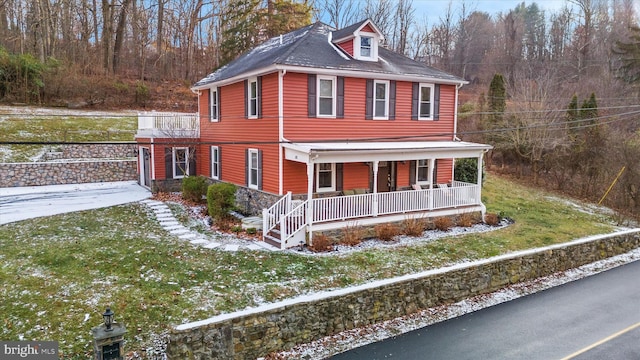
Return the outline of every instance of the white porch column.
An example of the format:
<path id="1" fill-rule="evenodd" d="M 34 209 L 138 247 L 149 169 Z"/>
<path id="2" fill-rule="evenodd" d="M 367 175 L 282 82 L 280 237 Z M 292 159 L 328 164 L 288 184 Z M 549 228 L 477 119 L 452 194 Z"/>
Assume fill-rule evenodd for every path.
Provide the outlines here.
<path id="1" fill-rule="evenodd" d="M 313 209 L 312 203 L 313 199 L 313 188 L 314 164 L 310 162 L 307 162 L 307 184 L 308 182 L 307 191 L 307 207 L 306 211 L 307 215 L 307 229 L 308 233 L 309 245 L 313 244 L 312 243 L 312 231 Z"/>
<path id="2" fill-rule="evenodd" d="M 434 192 L 433 190 L 435 166 L 435 159 L 431 158 L 429 160 L 429 170 L 428 174 L 429 190 L 429 210 L 433 210 L 434 206 Z"/>
<path id="3" fill-rule="evenodd" d="M 482 185 L 482 178 L 483 160 L 483 153 L 481 153 L 478 157 L 477 166 L 477 170 L 478 174 L 477 179 L 477 185 L 480 186 Z"/>
<path id="4" fill-rule="evenodd" d="M 376 160 L 374 161 L 373 162 L 373 201 L 372 205 L 373 209 L 372 214 L 374 217 L 378 215 L 378 205 L 377 186 L 378 176 L 379 162 L 380 161 Z"/>

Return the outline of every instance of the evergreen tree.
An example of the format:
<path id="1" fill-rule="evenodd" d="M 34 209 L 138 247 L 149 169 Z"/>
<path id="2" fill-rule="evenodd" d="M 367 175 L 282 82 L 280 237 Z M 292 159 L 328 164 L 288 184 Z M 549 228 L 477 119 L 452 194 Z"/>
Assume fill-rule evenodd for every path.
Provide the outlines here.
<path id="1" fill-rule="evenodd" d="M 488 93 L 488 105 L 490 113 L 488 117 L 490 122 L 495 125 L 501 122 L 503 118 L 503 114 L 506 108 L 506 89 L 504 79 L 502 74 L 496 73 L 491 81 Z"/>
<path id="2" fill-rule="evenodd" d="M 261 0 L 232 0 L 229 5 L 229 9 L 222 18 L 223 34 L 223 40 L 220 47 L 221 57 L 220 66 L 226 64 L 252 48 L 272 37 L 280 35 L 310 24 L 312 16 L 312 6 L 305 2 L 301 3 L 294 0 L 269 0 L 265 2 Z"/>

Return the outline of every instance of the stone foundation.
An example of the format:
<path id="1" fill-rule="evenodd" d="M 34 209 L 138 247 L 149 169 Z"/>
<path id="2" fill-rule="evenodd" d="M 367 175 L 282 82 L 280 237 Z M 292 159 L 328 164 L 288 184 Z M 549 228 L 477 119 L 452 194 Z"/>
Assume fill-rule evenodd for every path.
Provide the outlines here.
<path id="1" fill-rule="evenodd" d="M 339 332 L 403 316 L 428 308 L 458 301 L 480 294 L 492 292 L 512 284 L 541 277 L 627 252 L 640 246 L 640 228 L 603 236 L 597 236 L 557 245 L 500 256 L 463 265 L 459 265 L 375 282 L 351 288 L 310 295 L 215 317 L 206 320 L 178 326 L 170 331 L 167 355 L 169 359 L 254 359 L 272 352 L 288 349 L 298 344 L 305 343 Z"/>

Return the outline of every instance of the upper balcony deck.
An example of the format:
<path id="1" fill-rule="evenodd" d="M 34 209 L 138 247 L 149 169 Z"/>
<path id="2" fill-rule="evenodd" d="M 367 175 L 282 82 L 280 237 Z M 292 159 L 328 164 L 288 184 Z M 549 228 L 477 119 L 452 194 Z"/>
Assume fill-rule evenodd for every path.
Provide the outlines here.
<path id="1" fill-rule="evenodd" d="M 135 137 L 154 138 L 198 138 L 200 133 L 199 128 L 199 121 L 197 113 L 187 113 L 157 112 L 153 111 L 151 112 L 143 112 L 138 114 L 138 129 Z"/>

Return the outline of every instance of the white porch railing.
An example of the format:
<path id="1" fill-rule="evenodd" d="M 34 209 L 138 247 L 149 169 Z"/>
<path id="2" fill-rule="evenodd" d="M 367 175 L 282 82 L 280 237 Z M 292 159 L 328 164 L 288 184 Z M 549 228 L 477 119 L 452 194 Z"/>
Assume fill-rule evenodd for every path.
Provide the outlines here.
<path id="1" fill-rule="evenodd" d="M 322 223 L 336 221 L 346 221 L 359 218 L 372 217 L 420 211 L 427 211 L 475 205 L 481 205 L 480 198 L 480 185 L 459 182 L 454 182 L 452 187 L 429 189 L 388 192 L 373 194 L 363 194 L 312 199 L 311 203 L 313 214 L 312 223 Z M 307 201 L 293 201 L 289 192 L 268 209 L 263 209 L 263 234 L 267 234 L 278 227 L 280 232 L 280 246 L 287 247 L 287 241 L 301 231 L 308 225 L 307 218 Z"/>
<path id="2" fill-rule="evenodd" d="M 263 234 L 267 234 L 274 229 L 280 224 L 280 218 L 286 214 L 290 211 L 291 203 L 291 192 L 288 192 L 274 204 L 268 209 L 263 209 Z"/>
<path id="3" fill-rule="evenodd" d="M 138 137 L 152 136 L 157 137 L 199 137 L 199 121 L 197 113 L 185 113 L 157 112 L 144 112 L 138 114 Z"/>
<path id="4" fill-rule="evenodd" d="M 301 201 L 300 203 L 285 215 L 280 218 L 281 244 L 287 244 L 289 239 L 293 237 L 300 230 L 307 225 L 306 208 L 307 201 Z"/>
<path id="5" fill-rule="evenodd" d="M 425 211 L 480 204 L 480 186 L 473 184 L 455 182 L 452 187 L 431 189 L 402 191 L 357 195 L 313 199 L 313 223 L 336 221 L 382 215 L 396 214 L 417 211 Z"/>

